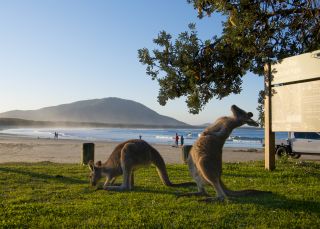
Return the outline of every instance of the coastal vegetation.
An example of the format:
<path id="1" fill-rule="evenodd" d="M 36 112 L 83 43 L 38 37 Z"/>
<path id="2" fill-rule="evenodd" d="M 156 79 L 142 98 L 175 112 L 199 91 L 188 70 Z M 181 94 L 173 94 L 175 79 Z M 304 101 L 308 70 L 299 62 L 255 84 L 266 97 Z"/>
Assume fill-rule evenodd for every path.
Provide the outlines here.
<path id="1" fill-rule="evenodd" d="M 0 118 L 0 129 L 15 128 L 24 128 L 33 127 L 37 128 L 46 127 L 64 127 L 77 128 L 81 127 L 94 128 L 109 128 L 107 127 L 114 128 L 199 128 L 199 126 L 194 126 L 186 124 L 184 125 L 180 125 L 152 124 L 141 124 L 119 123 L 110 123 L 88 122 L 83 122 L 61 121 L 41 121 L 29 120 L 13 118 Z"/>
<path id="2" fill-rule="evenodd" d="M 209 203 L 199 202 L 202 197 L 185 197 L 177 198 L 176 194 L 193 191 L 196 187 L 178 188 L 165 187 L 161 182 L 154 167 L 141 169 L 136 172 L 136 187 L 134 191 L 121 193 L 106 191 L 89 186 L 88 167 L 76 164 L 57 164 L 48 162 L 32 163 L 8 163 L 0 164 L 0 228 L 43 228 L 50 227 L 57 228 L 100 227 L 109 228 L 113 227 L 136 228 L 296 228 L 320 228 L 320 197 L 319 193 L 320 179 L 320 167 L 318 163 L 284 160 L 278 161 L 276 170 L 272 172 L 266 172 L 262 162 L 232 163 L 224 163 L 224 170 L 223 179 L 228 187 L 234 190 L 249 188 L 272 191 L 272 194 L 262 195 L 262 196 L 231 199 L 221 203 Z M 168 173 L 173 182 L 186 182 L 191 180 L 186 165 L 168 165 Z M 209 188 L 210 194 L 215 195 L 214 190 Z"/>
<path id="3" fill-rule="evenodd" d="M 259 1 L 245 0 L 187 0 L 197 12 L 200 19 L 213 14 L 220 15 L 222 19 L 222 34 L 212 34 L 212 38 L 204 39 L 199 36 L 195 24 L 190 22 L 188 31 L 182 32 L 176 36 L 162 30 L 153 41 L 157 48 L 148 49 L 144 48 L 138 50 L 139 61 L 146 66 L 146 72 L 152 80 L 156 80 L 160 87 L 157 101 L 163 106 L 170 100 L 184 96 L 190 112 L 195 114 L 199 113 L 208 102 L 213 98 L 221 99 L 233 93 L 238 94 L 242 89 L 242 77 L 248 72 L 263 76 L 265 64 L 279 61 L 284 58 L 320 49 L 320 2 L 316 0 L 285 0 L 277 1 L 263 0 Z M 260 102 L 258 109 L 261 115 L 260 123 L 263 124 L 263 106 Z"/>

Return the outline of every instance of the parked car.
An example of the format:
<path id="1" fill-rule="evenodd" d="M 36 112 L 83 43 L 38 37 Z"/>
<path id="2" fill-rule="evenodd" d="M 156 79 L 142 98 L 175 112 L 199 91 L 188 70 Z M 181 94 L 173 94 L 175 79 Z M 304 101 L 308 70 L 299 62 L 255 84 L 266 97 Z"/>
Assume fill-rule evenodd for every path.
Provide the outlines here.
<path id="1" fill-rule="evenodd" d="M 303 154 L 315 155 L 318 154 L 320 155 L 320 133 L 312 132 L 289 132 L 287 140 L 284 140 L 276 141 L 276 155 L 280 157 L 285 155 L 294 158 L 298 158 Z"/>

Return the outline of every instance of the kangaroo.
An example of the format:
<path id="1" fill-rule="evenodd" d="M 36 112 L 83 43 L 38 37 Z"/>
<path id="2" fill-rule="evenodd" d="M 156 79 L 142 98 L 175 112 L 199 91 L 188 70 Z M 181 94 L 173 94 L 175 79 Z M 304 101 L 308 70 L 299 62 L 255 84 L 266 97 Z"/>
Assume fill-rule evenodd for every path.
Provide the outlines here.
<path id="1" fill-rule="evenodd" d="M 94 166 L 94 162 L 91 160 L 88 164 L 91 171 L 90 178 L 90 182 L 92 186 L 95 186 L 99 180 L 104 176 L 106 180 L 103 187 L 105 190 L 120 191 L 132 190 L 134 185 L 134 170 L 138 169 L 139 167 L 146 166 L 153 164 L 155 165 L 159 175 L 164 185 L 174 187 L 186 186 L 191 185 L 196 185 L 192 182 L 188 182 L 179 184 L 173 184 L 170 180 L 168 176 L 164 160 L 163 159 L 158 151 L 146 142 L 144 140 L 136 139 L 132 139 L 119 144 L 115 148 L 106 162 L 102 164 L 100 160 Z M 119 186 L 113 186 L 114 183 L 117 177 L 123 175 L 123 183 Z"/>
<path id="2" fill-rule="evenodd" d="M 258 126 L 258 124 L 252 119 L 253 115 L 251 112 L 247 112 L 232 104 L 231 109 L 233 115 L 228 117 L 222 117 L 216 120 L 216 122 L 205 129 L 193 145 L 187 160 L 190 172 L 196 182 L 199 192 L 182 194 L 178 196 L 189 196 L 194 195 L 205 196 L 209 196 L 203 185 L 208 184 L 214 187 L 217 194 L 216 198 L 212 197 L 206 198 L 205 201 L 209 201 L 214 200 L 223 201 L 225 197 L 230 197 L 243 196 L 261 193 L 271 193 L 263 191 L 253 190 L 232 191 L 228 189 L 221 180 L 222 170 L 222 149 L 226 140 L 234 129 L 245 124 L 252 126 Z"/>

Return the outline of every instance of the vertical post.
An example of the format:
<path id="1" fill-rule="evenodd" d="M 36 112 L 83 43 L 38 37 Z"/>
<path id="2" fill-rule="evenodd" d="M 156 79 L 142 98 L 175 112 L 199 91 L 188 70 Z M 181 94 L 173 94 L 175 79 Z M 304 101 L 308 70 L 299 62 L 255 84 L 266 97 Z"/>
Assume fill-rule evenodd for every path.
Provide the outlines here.
<path id="1" fill-rule="evenodd" d="M 269 64 L 271 63 L 265 64 L 264 68 L 265 72 L 265 99 L 264 103 L 265 109 L 265 140 L 265 168 L 268 170 L 274 170 L 275 168 L 275 134 L 272 130 L 272 93 L 271 80 L 272 82 L 271 76 L 272 78 L 271 71 L 271 64 Z"/>
<path id="2" fill-rule="evenodd" d="M 182 150 L 182 159 L 183 163 L 187 164 L 187 162 L 191 148 L 192 148 L 192 145 L 183 145 Z"/>
<path id="3" fill-rule="evenodd" d="M 83 143 L 83 147 L 81 163 L 84 165 L 87 165 L 90 160 L 93 160 L 94 162 L 94 143 Z"/>

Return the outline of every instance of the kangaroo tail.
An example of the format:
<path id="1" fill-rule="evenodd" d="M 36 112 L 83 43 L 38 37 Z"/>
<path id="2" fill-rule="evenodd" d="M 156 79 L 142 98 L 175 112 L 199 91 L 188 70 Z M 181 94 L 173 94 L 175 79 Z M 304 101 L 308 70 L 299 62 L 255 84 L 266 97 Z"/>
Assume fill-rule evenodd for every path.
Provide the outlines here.
<path id="1" fill-rule="evenodd" d="M 160 178 L 162 181 L 164 185 L 172 187 L 181 187 L 194 185 L 195 187 L 196 183 L 192 182 L 188 182 L 176 184 L 174 184 L 170 181 L 165 164 L 165 163 L 162 157 L 158 151 L 156 149 L 152 148 L 152 163 L 155 165 Z"/>
<path id="2" fill-rule="evenodd" d="M 220 179 L 220 183 L 223 190 L 227 196 L 234 197 L 248 196 L 264 194 L 270 194 L 273 192 L 269 191 L 263 191 L 250 189 L 246 190 L 233 191 L 227 188 L 221 180 Z"/>

